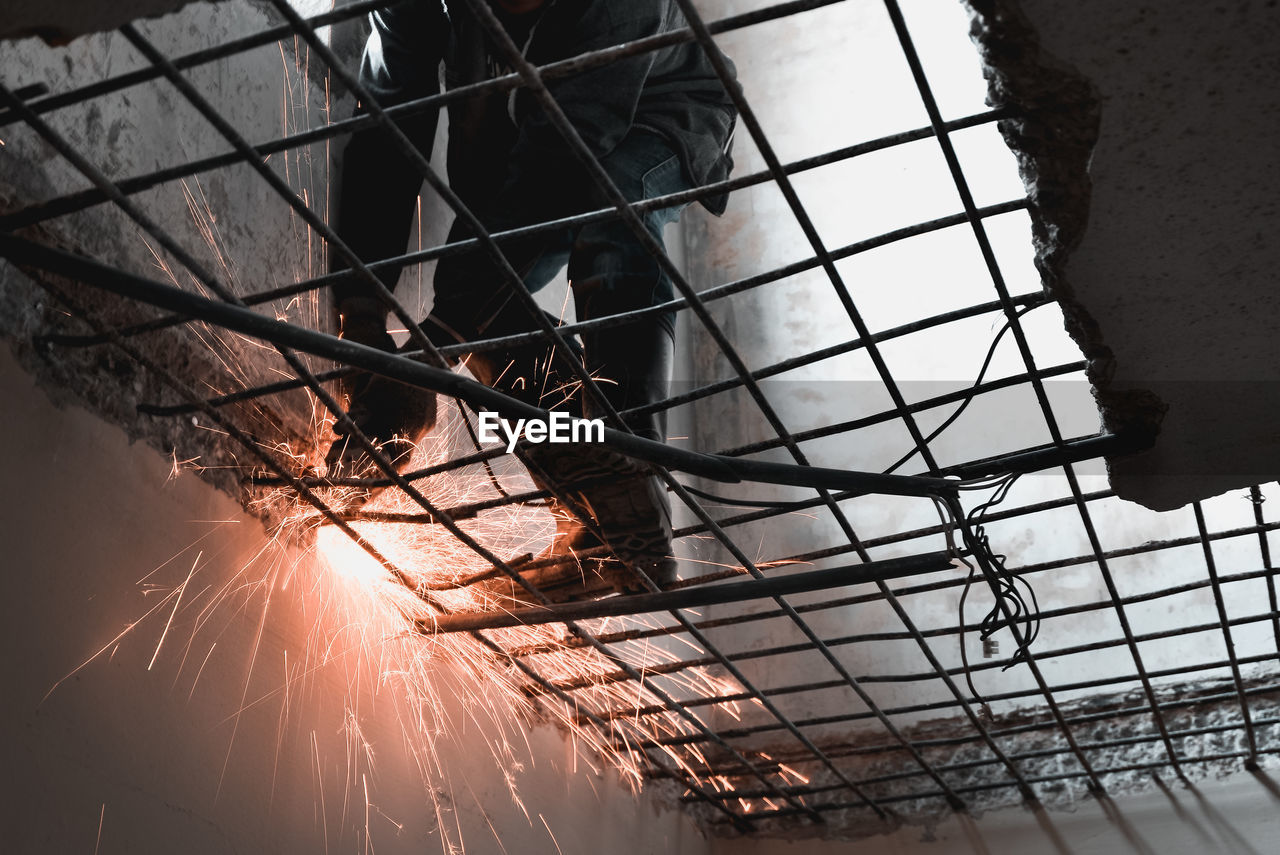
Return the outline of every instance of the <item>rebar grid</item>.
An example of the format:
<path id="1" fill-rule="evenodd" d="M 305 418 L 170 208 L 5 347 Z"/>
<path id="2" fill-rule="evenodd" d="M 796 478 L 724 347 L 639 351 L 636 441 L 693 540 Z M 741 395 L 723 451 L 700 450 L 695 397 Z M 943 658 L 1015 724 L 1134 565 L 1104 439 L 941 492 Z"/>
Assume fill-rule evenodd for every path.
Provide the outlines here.
<path id="1" fill-rule="evenodd" d="M 1110 491 L 1084 492 L 1073 464 L 1125 447 L 1124 437 L 1064 437 L 1044 381 L 1082 373 L 1083 362 L 1037 366 L 1020 316 L 1051 301 L 1046 295 L 1012 295 L 985 228 L 986 220 L 1028 208 L 1025 198 L 978 207 L 950 135 L 1009 117 L 1002 108 L 944 121 L 897 2 L 884 3 L 930 125 L 783 164 L 713 36 L 834 5 L 842 0 L 800 0 L 705 23 L 689 0 L 678 0 L 688 27 L 535 68 L 513 43 L 483 0 L 465 0 L 516 72 L 404 104 L 379 106 L 315 31 L 385 4 L 365 1 L 305 20 L 284 0 L 269 0 L 284 24 L 172 59 L 131 24 L 120 33 L 146 59 L 148 67 L 27 103 L 0 84 L 0 128 L 19 123 L 33 130 L 94 185 L 0 215 L 0 254 L 28 267 L 67 275 L 148 301 L 167 312 L 147 322 L 109 329 L 84 316 L 92 330 L 55 330 L 44 341 L 62 347 L 117 347 L 165 381 L 180 403 L 139 402 L 142 411 L 159 417 L 203 413 L 260 461 L 270 474 L 253 482 L 289 488 L 406 585 L 409 578 L 351 523 L 438 523 L 494 568 L 462 583 L 505 574 L 566 626 L 566 648 L 590 649 L 616 665 L 617 671 L 578 681 L 550 680 L 535 665 L 545 647 L 504 647 L 464 620 L 457 625 L 530 678 L 530 695 L 556 697 L 612 742 L 636 744 L 638 731 L 624 725 L 658 713 L 675 713 L 689 732 L 638 742 L 651 776 L 677 778 L 695 799 L 744 831 L 763 819 L 801 816 L 820 824 L 831 811 L 857 809 L 887 819 L 893 804 L 943 799 L 952 810 L 967 810 L 975 793 L 1007 788 L 1034 802 L 1043 784 L 1080 779 L 1102 793 L 1103 776 L 1241 758 L 1250 766 L 1280 743 L 1261 734 L 1280 720 L 1251 712 L 1249 701 L 1277 687 L 1252 685 L 1242 666 L 1274 664 L 1280 651 L 1280 617 L 1267 534 L 1280 526 L 1263 518 L 1261 488 L 1251 490 L 1254 525 L 1211 531 L 1197 502 L 1194 534 L 1107 549 L 1089 507 L 1112 498 Z M 324 385 L 363 367 L 478 403 L 483 393 L 440 376 L 447 359 L 536 341 L 548 342 L 609 416 L 609 441 L 648 462 L 697 520 L 676 532 L 679 538 L 710 536 L 737 566 L 690 575 L 666 594 L 640 573 L 648 594 L 608 603 L 608 614 L 661 611 L 669 624 L 604 633 L 557 608 L 511 564 L 457 525 L 485 511 L 564 495 L 525 491 L 446 509 L 435 505 L 415 483 L 502 456 L 482 449 L 404 476 L 359 430 Z M 947 553 L 976 563 L 993 592 L 999 577 L 953 487 L 938 476 L 962 471 L 965 477 L 1053 469 L 1066 478 L 1067 496 L 990 511 L 983 524 L 1035 519 L 1062 508 L 1077 513 L 1090 551 L 1009 569 L 1023 579 L 1072 566 L 1097 565 L 1107 598 L 1020 615 L 995 596 L 1004 627 L 1022 647 L 1034 623 L 1096 613 L 1115 614 L 1119 636 L 1083 643 L 1022 649 L 1035 687 L 977 695 L 956 682 L 1005 666 L 1003 661 L 947 665 L 930 639 L 964 640 L 965 624 L 920 627 L 910 603 L 969 585 L 958 576 L 898 587 L 879 575 L 868 592 L 796 604 L 775 590 L 786 577 L 766 572 L 729 529 L 823 508 L 843 541 L 781 558 L 784 563 L 811 563 L 854 553 L 862 566 L 899 565 L 871 555 L 870 549 L 909 546 L 920 560 L 957 535 L 964 545 Z M 519 300 L 537 306 L 501 249 L 512 238 L 609 219 L 621 220 L 671 277 L 680 295 L 669 304 L 556 327 L 534 310 L 540 330 L 437 349 L 378 273 L 479 249 L 496 262 Z M 664 197 L 629 203 L 619 192 L 556 103 L 545 82 L 679 42 L 697 42 L 715 67 L 767 169 Z M 400 130 L 395 121 L 471 96 L 519 88 L 532 94 L 614 208 L 490 234 Z M 693 316 L 732 369 L 731 375 L 632 412 L 668 410 L 738 390 L 745 391 L 773 436 L 708 456 L 664 450 L 635 439 L 566 346 L 566 337 L 670 310 Z M 479 237 L 379 260 L 361 260 L 267 162 L 268 157 L 375 126 L 388 131 L 427 183 Z M 236 164 L 248 165 L 350 269 L 250 294 L 236 295 L 133 199 L 138 193 Z M 938 142 L 963 211 L 830 249 L 792 184 L 792 176 L 929 138 Z M 640 224 L 641 212 L 762 186 L 781 192 L 813 255 L 781 267 L 698 291 Z M 238 132 L 182 72 L 295 36 L 365 105 L 367 115 L 253 144 Z M 233 151 L 119 180 L 110 178 L 42 117 L 160 79 L 197 110 Z M 875 332 L 864 319 L 836 262 L 921 235 L 968 225 L 997 299 Z M 856 336 L 752 370 L 706 306 L 810 271 L 823 273 Z M 1016 343 L 1023 371 L 909 404 L 879 345 L 986 314 L 1003 318 Z M 298 472 L 263 449 L 226 415 L 228 405 L 263 399 L 304 388 L 369 452 L 383 474 L 374 479 L 321 479 Z M 200 299 L 182 301 L 138 277 L 54 251 L 42 252 L 14 233 L 107 203 L 120 210 L 234 312 Z M 131 344 L 142 335 L 199 321 L 249 333 L 275 345 L 294 377 L 207 397 Z M 252 324 L 247 308 L 327 289 L 354 277 L 371 287 L 408 330 L 418 350 L 402 355 L 362 353 L 358 346 Z M 950 467 L 940 465 L 919 418 L 1011 387 L 1032 389 L 1052 445 Z M 861 418 L 793 432 L 762 390 L 761 381 L 853 353 L 867 354 L 892 407 Z M 917 479 L 847 477 L 811 466 L 807 444 L 900 421 L 926 468 Z M 1240 706 L 1240 722 L 1171 729 L 1165 715 L 1207 700 L 1162 700 L 1156 680 L 1230 670 L 1232 691 L 1210 696 Z M 717 518 L 674 472 L 787 484 L 813 491 L 810 498 L 759 504 L 760 510 Z M 863 539 L 850 522 L 850 506 L 874 493 L 939 498 L 950 511 L 941 523 Z M 1110 562 L 1198 545 L 1209 574 L 1204 579 L 1122 595 Z M 1127 607 L 1210 589 L 1218 620 L 1147 632 L 1134 630 Z M 1202 632 L 1221 633 L 1228 657 L 1149 670 L 1138 645 Z M 326 506 L 316 487 L 396 487 L 422 510 L 413 513 L 345 512 Z M 910 640 L 928 668 L 908 673 L 861 671 L 836 654 L 839 647 Z M 835 678 L 779 685 L 757 683 L 738 663 L 815 652 Z M 817 630 L 810 617 L 882 601 L 904 629 L 836 635 Z M 805 640 L 749 650 L 724 650 L 709 632 L 768 621 L 785 622 Z M 691 610 L 713 581 L 740 578 L 741 599 L 772 599 L 774 608 L 706 619 Z M 1123 648 L 1132 666 L 1112 676 L 1073 681 L 1049 677 L 1044 669 L 1080 654 Z M 1064 708 L 1060 695 L 1133 686 L 1141 687 L 1142 704 L 1084 716 Z M 669 636 L 695 645 L 700 655 L 640 669 L 617 645 Z M 630 709 L 593 709 L 575 693 L 609 682 L 633 682 L 659 702 Z M 661 678 L 706 667 L 730 675 L 740 692 L 685 698 Z M 1257 536 L 1263 569 L 1218 574 L 1213 543 Z M 1106 716 L 1149 717 L 1154 733 L 1083 741 L 1076 730 Z M 827 692 L 857 697 L 861 710 L 833 715 L 797 715 L 782 700 Z M 949 699 L 907 704 L 879 701 L 867 686 L 904 683 L 939 684 Z M 1223 588 L 1265 579 L 1270 609 L 1245 616 L 1230 616 Z M 804 785 L 788 784 L 776 764 L 759 760 L 761 735 L 779 735 L 790 763 L 817 767 Z M 1174 740 L 1242 730 L 1249 750 L 1196 755 L 1176 750 Z M 727 728 L 694 711 L 736 701 L 749 701 L 767 713 L 762 722 Z M 1232 629 L 1269 621 L 1277 653 L 1238 656 Z M 1032 724 L 1002 727 L 986 704 L 1036 700 L 1048 713 Z M 1095 762 L 1112 748 L 1160 742 L 1164 761 L 1121 765 Z M 909 726 L 922 712 L 958 712 L 949 738 L 915 738 Z M 705 744 L 708 767 L 703 778 L 664 760 L 664 750 Z M 904 770 L 886 775 L 836 761 L 885 753 L 904 756 Z M 981 747 L 982 759 L 939 762 L 929 750 L 961 743 Z M 1048 757 L 1071 757 L 1077 768 L 1044 775 L 1033 762 Z M 1031 733 L 1051 734 L 1064 744 L 1028 752 L 1019 738 Z M 294 350 L 335 359 L 339 368 L 314 372 Z M 764 464 L 746 457 L 784 449 L 795 465 Z M 852 727 L 872 722 L 889 740 L 869 745 Z M 417 592 L 448 622 L 450 610 L 425 588 Z M 835 725 L 849 728 L 846 743 L 815 733 Z M 922 777 L 933 787 L 904 791 L 890 786 Z M 1005 777 L 974 782 L 971 772 L 987 766 Z M 912 572 L 944 572 L 925 562 Z M 497 410 L 512 403 L 485 397 Z"/>

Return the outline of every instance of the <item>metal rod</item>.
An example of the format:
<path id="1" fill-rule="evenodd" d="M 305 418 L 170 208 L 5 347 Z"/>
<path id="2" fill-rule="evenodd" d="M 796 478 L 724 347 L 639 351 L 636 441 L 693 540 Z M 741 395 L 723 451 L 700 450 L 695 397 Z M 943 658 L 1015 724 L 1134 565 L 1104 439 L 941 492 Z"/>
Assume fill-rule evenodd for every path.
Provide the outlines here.
<path id="1" fill-rule="evenodd" d="M 511 417 L 550 419 L 547 411 L 517 400 L 455 373 L 412 361 L 400 356 L 258 314 L 244 307 L 219 302 L 10 235 L 0 234 L 0 255 L 16 263 L 34 266 L 163 308 L 181 312 L 269 342 L 338 361 L 418 387 L 465 400 L 472 405 Z M 606 427 L 604 440 L 619 451 L 639 459 L 720 481 L 736 483 L 744 479 L 797 486 L 825 486 L 857 492 L 912 496 L 953 496 L 957 483 L 943 479 L 856 472 L 742 460 L 687 451 Z"/>
<path id="2" fill-rule="evenodd" d="M 1268 598 L 1272 612 L 1280 612 L 1280 601 L 1277 596 L 1276 569 L 1272 563 L 1269 544 L 1266 532 L 1262 507 L 1265 499 L 1259 486 L 1255 485 L 1250 490 L 1250 499 L 1258 533 L 1260 555 L 1264 568 L 1270 571 L 1267 577 Z M 1280 656 L 1280 613 L 1273 623 L 1272 630 L 1278 656 Z"/>
<path id="3" fill-rule="evenodd" d="M 390 4 L 391 0 L 362 0 L 322 14 L 303 19 L 303 28 L 291 23 L 274 27 L 217 45 L 173 58 L 174 66 L 184 70 L 236 55 L 317 28 L 345 22 Z M 550 78 L 563 77 L 608 64 L 622 58 L 654 51 L 675 44 L 692 40 L 692 35 L 686 27 L 623 45 L 612 46 L 539 67 L 539 72 Z M 30 106 L 39 115 L 54 110 L 76 105 L 160 77 L 158 69 L 147 67 L 32 102 Z M 843 0 L 792 0 L 712 22 L 709 26 L 716 32 L 727 32 L 813 10 L 838 3 Z M 478 85 L 455 88 L 449 98 L 438 102 L 430 98 L 404 105 L 419 112 L 464 97 L 512 90 L 519 86 L 518 75 L 507 74 Z M 0 111 L 0 127 L 22 121 L 22 117 L 11 110 Z"/>
<path id="4" fill-rule="evenodd" d="M 1130 641 L 1124 637 L 1091 642 L 1043 651 L 1040 658 L 1057 658 L 1105 649 L 1124 646 Z M 725 655 L 732 661 L 743 661 L 809 651 L 817 646 L 806 641 L 759 650 L 749 650 Z M 897 674 L 865 674 L 858 677 L 859 683 L 878 684 L 924 682 L 939 676 L 935 670 Z M 1211 632 L 1224 626 L 1217 623 L 1203 623 L 1195 625 L 1134 636 L 1134 641 L 1150 641 L 1200 632 Z M 946 669 L 947 676 L 953 676 L 1005 668 L 1006 664 L 997 660 Z M 564 688 L 585 689 L 602 682 L 617 682 L 625 679 L 625 675 L 616 673 L 588 680 L 576 679 L 557 684 Z M 675 661 L 658 666 L 667 674 L 711 664 L 704 658 Z M 824 644 L 829 647 L 847 646 L 867 641 L 866 636 L 856 634 L 825 639 Z M 1226 626 L 1251 624 L 1270 620 L 1275 616 L 1270 611 L 1231 620 Z M 1136 675 L 1126 676 L 1120 682 L 1129 682 L 1141 679 Z"/>
<path id="5" fill-rule="evenodd" d="M 1231 666 L 1232 678 L 1238 694 L 1249 751 L 1248 765 L 1256 768 L 1258 749 L 1251 712 L 1244 691 L 1243 682 L 1231 629 L 1232 622 L 1229 618 L 1218 575 L 1211 542 L 1208 536 L 1202 503 L 1198 501 L 1192 503 L 1197 528 L 1200 535 L 1202 548 L 1225 646 Z M 1272 619 L 1280 619 L 1279 615 L 1271 614 Z"/>
<path id="6" fill-rule="evenodd" d="M 907 409 L 914 413 L 965 400 L 973 396 L 1018 386 L 1038 378 L 1050 378 L 1082 372 L 1088 364 L 1082 360 L 1046 369 L 1040 369 L 1037 374 L 1025 373 L 1008 376 L 908 405 Z M 796 432 L 793 436 L 796 442 L 804 443 L 848 433 L 860 429 L 884 423 L 892 418 L 896 410 L 844 422 Z M 784 440 L 774 438 L 723 450 L 723 454 L 734 457 L 776 449 L 786 445 Z"/>
<path id="7" fill-rule="evenodd" d="M 1124 597 L 1120 602 L 1126 605 L 1141 603 L 1211 587 L 1211 582 L 1207 579 L 1156 591 Z M 597 636 L 603 643 L 616 643 L 677 634 L 681 631 L 677 626 L 601 634 Z M 1114 601 L 1106 600 L 1063 607 L 1044 611 L 1039 614 L 1039 620 L 1045 620 L 1114 608 Z M 891 640 L 903 640 L 913 637 L 908 633 L 901 631 L 886 631 L 871 633 L 862 633 L 841 637 L 842 643 L 852 644 Z M 1268 578 L 1271 571 L 1264 569 L 1222 576 L 1219 580 L 1223 584 Z M 772 620 L 784 616 L 781 612 L 774 611 L 733 617 L 733 623 Z M 921 632 L 927 637 L 945 637 L 959 634 L 963 630 L 960 625 L 932 628 Z M 517 648 L 511 651 L 512 656 L 530 655 L 551 652 L 544 645 L 535 645 L 527 648 Z M 722 619 L 697 623 L 698 629 L 707 629 L 726 625 Z M 859 598 L 863 601 L 873 601 L 881 598 L 878 593 Z M 828 608 L 827 602 L 812 604 L 820 609 Z M 806 649 L 802 644 L 784 651 L 790 653 L 794 649 Z M 1019 619 L 1024 622 L 1035 620 L 1031 615 Z M 750 619 L 741 622 L 738 617 Z M 773 652 L 784 652 L 781 648 Z"/>
<path id="8" fill-rule="evenodd" d="M 1055 692 L 1119 685 L 1138 682 L 1137 675 L 1125 675 L 1048 687 Z M 838 681 L 824 681 L 763 689 L 766 694 L 774 696 L 842 688 Z M 1064 648 L 1042 654 L 1045 658 L 1083 653 L 1125 646 L 1124 638 Z M 885 710 L 891 715 L 912 715 L 922 712 L 956 708 L 961 706 L 953 700 L 910 705 Z M 1230 660 L 1187 665 L 1150 673 L 1154 678 L 1198 671 L 1229 668 Z M 866 683 L 900 683 L 925 681 L 932 676 L 927 671 L 903 675 L 865 675 L 860 679 Z M 1043 691 L 1038 688 L 991 694 L 986 700 L 995 701 L 1034 697 Z M 808 724 L 865 721 L 874 717 L 870 712 L 844 714 L 831 720 L 822 719 Z M 1231 620 L 1234 625 L 1246 625 L 1270 620 L 1274 614 L 1269 612 Z M 1151 641 L 1187 634 L 1178 629 L 1138 636 L 1138 641 Z M 727 731 L 721 734 L 727 738 L 750 735 L 775 729 L 763 723 L 748 732 Z M 736 700 L 737 696 L 697 698 L 697 704 L 719 704 Z M 1211 632 L 1220 628 L 1217 623 L 1189 628 L 1191 632 Z M 668 745 L 688 744 L 688 737 L 673 737 L 659 741 Z M 1000 662 L 970 666 L 974 670 L 991 670 L 1002 667 Z M 750 651 L 733 655 L 741 659 L 756 658 Z M 568 681 L 560 686 L 567 689 L 586 687 Z M 1267 657 L 1250 657 L 1249 662 L 1266 661 Z M 1149 702 L 1143 709 L 1150 713 Z M 835 644 L 840 640 L 831 640 L 828 644 Z M 675 666 L 663 666 L 676 670 Z M 615 681 L 621 678 L 614 674 Z"/>
<path id="9" fill-rule="evenodd" d="M 1067 723 L 1074 725 L 1127 717 L 1150 715 L 1149 706 L 1144 699 L 1138 706 L 1086 713 L 1068 714 Z M 1167 711 L 1237 699 L 1234 688 L 1228 692 L 1192 697 L 1176 697 L 1160 703 L 1161 709 Z M 870 745 L 834 747 L 827 749 L 834 758 L 901 751 L 900 744 L 884 742 Z M 994 728 L 992 734 L 1004 737 L 1055 730 L 1058 722 L 1048 718 L 1024 724 Z M 1180 666 L 1152 673 L 1154 677 L 1179 676 L 1208 670 L 1225 669 L 1230 665 L 1226 659 L 1219 662 Z M 808 727 L 848 723 L 867 719 L 869 713 L 837 715 L 796 720 L 800 726 Z M 936 737 L 916 740 L 916 744 L 925 747 L 955 746 L 978 741 L 982 738 L 974 733 L 945 737 Z M 1079 691 L 1089 689 L 1114 687 L 1126 681 L 1099 679 L 1054 685 L 1055 691 Z M 891 708 L 893 714 L 919 714 L 954 708 L 955 703 L 942 701 Z M 1040 691 L 1036 688 L 1013 691 L 990 696 L 988 700 L 1018 700 L 1037 695 Z M 1280 684 L 1266 684 L 1245 690 L 1248 696 L 1280 693 Z M 1248 657 L 1240 660 L 1243 665 L 1263 661 L 1265 657 Z M 1070 747 L 1062 747 L 1061 753 L 1070 753 Z M 677 745 L 673 737 L 663 741 Z M 766 690 L 776 694 L 783 690 Z M 736 731 L 727 731 L 731 738 Z"/>
<path id="10" fill-rule="evenodd" d="M 771 578 L 657 593 L 631 595 L 541 608 L 525 608 L 502 612 L 459 613 L 434 621 L 428 629 L 433 632 L 452 632 L 551 623 L 691 608 L 822 590 L 892 578 L 898 578 L 940 571 L 952 567 L 952 556 L 946 553 L 934 553 L 807 572 Z"/>

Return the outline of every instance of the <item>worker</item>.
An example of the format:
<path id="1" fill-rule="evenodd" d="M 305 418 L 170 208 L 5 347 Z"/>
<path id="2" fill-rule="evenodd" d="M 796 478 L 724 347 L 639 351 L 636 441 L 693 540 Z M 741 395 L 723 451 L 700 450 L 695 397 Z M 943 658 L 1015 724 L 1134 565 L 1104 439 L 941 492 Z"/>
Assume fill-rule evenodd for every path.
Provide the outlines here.
<path id="1" fill-rule="evenodd" d="M 689 39 L 575 74 L 547 79 L 547 89 L 615 186 L 630 203 L 726 179 L 732 166 L 729 149 L 737 113 L 702 47 Z M 541 588 L 590 584 L 621 590 L 640 590 L 638 568 L 661 586 L 674 580 L 670 512 L 665 485 L 645 466 L 600 445 L 529 445 L 524 451 L 536 484 L 570 499 L 552 501 L 558 532 L 546 557 L 570 557 L 587 550 L 608 553 L 581 567 L 567 560 L 527 577 Z M 518 89 L 448 102 L 448 185 L 490 234 L 612 207 L 530 91 Z M 511 73 L 507 58 L 467 0 L 411 0 L 374 12 L 360 71 L 362 87 L 384 108 L 437 94 L 442 76 L 449 89 Z M 578 321 L 586 321 L 672 301 L 672 282 L 626 222 L 614 217 L 501 241 L 502 252 L 531 294 L 549 283 L 567 264 Z M 541 65 L 686 26 L 675 0 L 487 0 L 488 6 L 528 62 Z M 354 133 L 344 152 L 336 232 L 367 263 L 405 254 L 422 175 L 390 133 L 376 127 Z M 421 327 L 437 346 L 538 330 L 538 320 L 489 253 L 482 247 L 440 258 L 434 280 L 434 306 Z M 666 398 L 673 354 L 674 312 L 664 312 L 583 335 L 578 357 L 616 412 L 642 407 Z M 480 380 L 522 401 L 594 419 L 605 412 L 543 338 L 536 343 L 469 355 L 465 365 Z M 435 418 L 435 397 L 383 378 L 364 375 L 347 384 L 351 419 L 401 468 Z M 332 289 L 342 337 L 387 350 L 395 347 L 385 327 L 388 308 L 366 283 L 353 276 Z M 425 159 L 431 155 L 439 111 L 427 109 L 396 122 Z M 331 472 L 350 475 L 369 472 L 368 457 L 341 432 L 326 458 Z M 666 439 L 662 413 L 625 418 L 628 429 L 653 440 Z M 682 205 L 641 213 L 645 229 L 661 244 L 664 226 L 678 218 Z M 477 236 L 460 216 L 449 233 L 450 244 Z M 713 214 L 723 213 L 727 197 L 721 193 L 700 201 Z M 393 291 L 400 270 L 386 270 L 379 277 Z"/>

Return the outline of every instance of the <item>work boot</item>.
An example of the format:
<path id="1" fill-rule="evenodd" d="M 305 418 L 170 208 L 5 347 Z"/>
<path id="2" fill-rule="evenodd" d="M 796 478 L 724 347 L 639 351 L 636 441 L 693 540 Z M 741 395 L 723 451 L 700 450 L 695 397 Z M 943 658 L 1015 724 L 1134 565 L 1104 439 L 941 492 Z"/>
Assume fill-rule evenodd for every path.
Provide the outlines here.
<path id="1" fill-rule="evenodd" d="M 594 596 L 602 592 L 639 593 L 649 592 L 637 569 L 662 589 L 675 580 L 677 563 L 672 554 L 672 530 L 670 508 L 664 485 L 646 466 L 601 444 L 539 445 L 525 450 L 533 468 L 541 470 L 533 479 L 543 490 L 554 486 L 567 502 L 553 501 L 551 510 L 561 516 L 555 541 L 538 559 L 558 560 L 558 564 L 536 570 L 537 577 L 525 575 L 555 601 Z M 577 580 L 579 591 L 559 590 Z M 523 592 L 512 592 L 516 598 L 528 598 Z"/>
<path id="2" fill-rule="evenodd" d="M 551 546 L 536 556 L 529 554 L 510 561 L 510 565 L 527 581 L 535 587 L 551 602 L 592 599 L 614 592 L 615 588 L 609 579 L 612 575 L 604 568 L 607 563 L 617 563 L 607 546 L 598 538 L 575 516 L 567 512 L 563 505 L 553 500 L 552 511 L 556 518 L 556 530 Z M 521 586 L 504 574 L 485 583 L 485 589 L 499 597 L 533 602 L 534 598 Z"/>
<path id="3" fill-rule="evenodd" d="M 520 573 L 554 602 L 593 597 L 607 592 L 636 593 L 649 591 L 637 569 L 662 589 L 676 580 L 677 562 L 672 554 L 671 511 L 664 484 L 647 466 L 602 444 L 534 444 L 525 449 L 535 485 L 566 497 L 567 504 L 553 498 L 552 510 L 557 516 L 557 536 L 546 551 L 527 562 L 536 566 Z M 635 324 L 607 330 L 588 341 L 588 370 L 605 381 L 598 385 L 618 412 L 665 399 L 673 351 L 672 336 L 659 324 Z M 664 413 L 627 417 L 628 426 L 638 435 L 660 441 L 666 438 Z M 523 600 L 531 599 L 527 591 L 504 577 L 489 587 L 496 593 Z M 584 393 L 587 416 L 600 412 Z"/>

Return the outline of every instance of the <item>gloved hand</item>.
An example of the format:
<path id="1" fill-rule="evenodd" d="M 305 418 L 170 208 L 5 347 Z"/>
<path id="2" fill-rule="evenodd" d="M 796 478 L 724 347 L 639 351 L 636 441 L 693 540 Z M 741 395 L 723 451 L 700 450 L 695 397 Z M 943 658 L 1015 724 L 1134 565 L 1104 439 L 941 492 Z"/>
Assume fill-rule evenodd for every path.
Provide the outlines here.
<path id="1" fill-rule="evenodd" d="M 409 463 L 417 442 L 434 425 L 436 418 L 436 394 L 386 378 L 362 371 L 344 377 L 340 387 L 342 405 L 346 407 L 350 418 L 362 433 L 382 449 L 397 471 L 402 471 Z M 340 422 L 333 427 L 337 437 L 326 455 L 326 464 L 330 477 L 375 477 L 380 474 L 373 460 Z M 393 340 L 387 331 L 384 312 L 362 311 L 347 301 L 340 311 L 340 337 L 389 352 L 397 350 Z"/>

